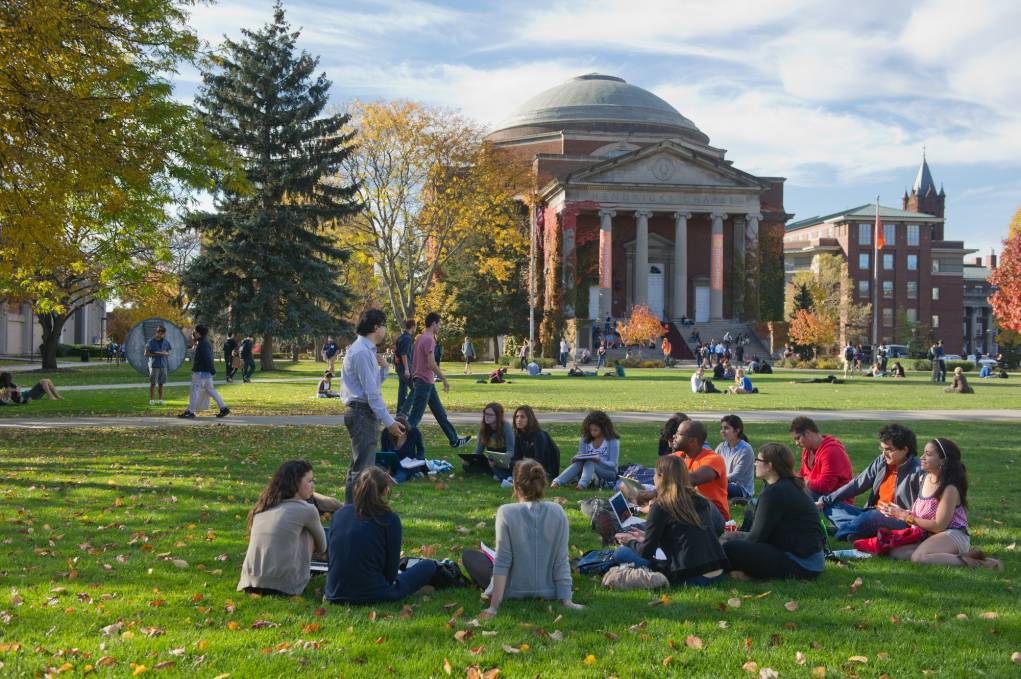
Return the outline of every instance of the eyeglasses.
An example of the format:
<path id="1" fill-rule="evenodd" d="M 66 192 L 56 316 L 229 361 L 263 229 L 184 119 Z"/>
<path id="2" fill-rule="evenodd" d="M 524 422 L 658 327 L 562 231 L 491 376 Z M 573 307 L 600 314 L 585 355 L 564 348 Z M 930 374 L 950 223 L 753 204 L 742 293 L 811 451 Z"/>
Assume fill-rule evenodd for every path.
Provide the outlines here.
<path id="1" fill-rule="evenodd" d="M 766 463 L 768 462 L 764 459 L 755 457 L 754 462 L 757 462 Z"/>

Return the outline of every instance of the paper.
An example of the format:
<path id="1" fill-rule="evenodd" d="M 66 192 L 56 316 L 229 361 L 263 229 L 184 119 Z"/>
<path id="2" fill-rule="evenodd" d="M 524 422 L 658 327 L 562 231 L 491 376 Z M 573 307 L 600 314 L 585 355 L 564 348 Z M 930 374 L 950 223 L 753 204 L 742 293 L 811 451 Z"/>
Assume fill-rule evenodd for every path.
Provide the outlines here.
<path id="1" fill-rule="evenodd" d="M 427 462 L 425 460 L 421 460 L 409 458 L 402 458 L 399 463 L 402 468 L 407 469 L 413 469 L 422 466 L 427 466 Z"/>
<path id="2" fill-rule="evenodd" d="M 653 557 L 657 560 L 667 561 L 667 558 L 662 549 L 658 548 L 655 553 Z"/>
<path id="3" fill-rule="evenodd" d="M 490 560 L 495 562 L 495 555 L 496 557 L 495 551 L 484 543 L 480 542 L 480 549 Z"/>

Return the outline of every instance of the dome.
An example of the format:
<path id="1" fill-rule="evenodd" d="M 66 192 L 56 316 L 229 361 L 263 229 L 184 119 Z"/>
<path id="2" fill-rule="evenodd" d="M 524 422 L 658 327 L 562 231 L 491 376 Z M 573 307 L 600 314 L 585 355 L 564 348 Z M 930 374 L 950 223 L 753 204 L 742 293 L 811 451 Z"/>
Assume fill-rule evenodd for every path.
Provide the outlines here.
<path id="1" fill-rule="evenodd" d="M 694 138 L 706 144 L 709 139 L 694 124 L 663 99 L 644 89 L 630 84 L 618 77 L 594 73 L 576 77 L 531 98 L 500 126 L 498 132 L 504 133 L 513 128 L 568 129 L 663 132 Z"/>

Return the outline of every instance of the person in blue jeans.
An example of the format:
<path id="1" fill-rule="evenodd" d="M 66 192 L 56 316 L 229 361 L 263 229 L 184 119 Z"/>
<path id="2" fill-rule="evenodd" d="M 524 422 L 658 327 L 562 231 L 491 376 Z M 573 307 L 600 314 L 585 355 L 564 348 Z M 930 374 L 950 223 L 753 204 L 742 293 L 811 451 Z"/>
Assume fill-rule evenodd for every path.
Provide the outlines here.
<path id="1" fill-rule="evenodd" d="M 431 312 L 425 318 L 425 330 L 415 341 L 412 353 L 412 370 L 414 387 L 410 396 L 410 405 L 406 405 L 409 425 L 418 428 L 427 406 L 443 432 L 447 437 L 452 447 L 459 448 L 465 445 L 472 439 L 471 435 L 459 436 L 447 417 L 446 413 L 435 387 L 435 381 L 438 377 L 442 381 L 444 392 L 449 391 L 449 382 L 439 366 L 436 356 L 436 352 L 439 346 L 435 339 L 441 325 L 439 313 Z"/>
<path id="2" fill-rule="evenodd" d="M 569 466 L 552 482 L 551 487 L 556 488 L 574 482 L 577 478 L 577 486 L 579 490 L 586 488 L 597 478 L 597 486 L 617 481 L 620 450 L 620 439 L 608 415 L 602 411 L 590 411 L 582 423 L 582 435 L 579 442 L 579 450 Z"/>
<path id="3" fill-rule="evenodd" d="M 436 572 L 437 562 L 426 559 L 420 560 L 403 572 L 399 571 L 402 536 L 402 528 L 399 516 L 393 512 L 387 502 L 392 484 L 386 472 L 375 465 L 361 471 L 355 481 L 353 493 L 354 501 L 334 513 L 328 537 L 329 559 L 324 599 L 334 603 L 366 604 L 401 600 L 429 584 Z"/>
<path id="4" fill-rule="evenodd" d="M 397 453 L 398 463 L 404 459 L 425 461 L 425 451 L 423 437 L 417 428 L 408 426 L 407 417 L 402 413 L 398 413 L 394 419 L 406 427 L 403 435 L 396 437 L 384 428 L 381 433 L 380 444 L 380 451 L 392 451 Z M 400 466 L 392 476 L 397 483 L 403 483 L 415 477 L 427 472 L 428 467 L 424 465 L 416 469 L 408 469 Z"/>
<path id="5" fill-rule="evenodd" d="M 878 433 L 881 454 L 866 468 L 853 479 L 832 493 L 818 497 L 817 506 L 837 528 L 836 539 L 850 541 L 874 536 L 880 527 L 895 529 L 907 528 L 907 523 L 881 513 L 876 507 L 881 503 L 892 503 L 904 509 L 910 509 L 918 495 L 924 475 L 920 468 L 917 452 L 917 438 L 912 430 L 896 423 L 882 427 Z M 860 508 L 848 502 L 866 490 L 870 492 L 865 508 Z"/>
<path id="6" fill-rule="evenodd" d="M 658 498 L 652 505 L 643 529 L 623 532 L 616 535 L 619 546 L 612 557 L 617 564 L 630 563 L 664 573 L 672 585 L 707 586 L 722 581 L 729 563 L 717 536 L 723 532 L 723 518 L 711 503 L 697 493 L 691 484 L 687 467 L 679 457 L 663 456 L 656 461 L 654 481 Z M 662 555 L 657 559 L 657 550 L 662 550 Z"/>

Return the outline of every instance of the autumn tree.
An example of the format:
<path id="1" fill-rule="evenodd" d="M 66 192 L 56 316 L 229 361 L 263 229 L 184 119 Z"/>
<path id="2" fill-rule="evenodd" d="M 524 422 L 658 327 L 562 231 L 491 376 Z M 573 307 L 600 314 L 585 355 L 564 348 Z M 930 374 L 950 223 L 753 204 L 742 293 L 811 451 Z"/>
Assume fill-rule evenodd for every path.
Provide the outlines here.
<path id="1" fill-rule="evenodd" d="M 664 331 L 661 321 L 651 311 L 646 305 L 635 305 L 631 310 L 630 317 L 625 321 L 617 321 L 617 331 L 626 346 L 639 346 L 639 358 L 641 358 L 643 348 L 663 335 Z"/>
<path id="2" fill-rule="evenodd" d="M 520 218 L 514 200 L 526 184 L 527 168 L 484 143 L 484 128 L 450 111 L 406 101 L 353 104 L 350 108 L 358 135 L 358 146 L 343 162 L 338 181 L 355 185 L 363 211 L 342 222 L 342 226 L 361 234 L 360 250 L 371 262 L 380 277 L 393 317 L 400 319 L 414 316 L 421 298 L 452 259 L 462 256 L 478 233 L 505 230 Z"/>
<path id="3" fill-rule="evenodd" d="M 1021 209 L 1019 209 L 1012 219 L 1008 235 L 1003 244 L 1003 248 L 997 268 L 991 273 L 990 282 L 996 289 L 989 299 L 999 327 L 1021 334 Z"/>
<path id="4" fill-rule="evenodd" d="M 854 283 L 849 275 L 846 261 L 841 257 L 823 253 L 815 260 L 812 271 L 802 271 L 795 273 L 785 291 L 787 315 L 792 318 L 801 310 L 807 309 L 817 316 L 826 316 L 832 321 L 837 333 L 837 340 L 843 345 L 848 339 L 866 335 L 871 317 L 871 303 L 859 304 L 854 301 L 855 290 Z"/>
<path id="5" fill-rule="evenodd" d="M 347 115 L 321 115 L 327 103 L 331 82 L 322 74 L 315 76 L 319 59 L 295 49 L 299 32 L 291 30 L 278 3 L 271 23 L 256 31 L 244 30 L 240 43 L 228 39 L 203 72 L 203 87 L 195 101 L 212 135 L 240 157 L 249 186 L 245 191 L 223 182 L 216 186 L 216 212 L 191 214 L 186 223 L 202 236 L 202 250 L 188 268 L 185 280 L 196 320 L 262 335 L 261 368 L 272 370 L 275 338 L 295 340 L 342 329 L 349 295 L 336 276 L 348 256 L 327 233 L 328 225 L 358 213 L 353 186 L 323 180 L 334 175 L 351 150 Z"/>
<path id="6" fill-rule="evenodd" d="M 836 323 L 829 316 L 800 308 L 795 314 L 790 324 L 788 333 L 795 342 L 802 346 L 810 347 L 814 350 L 814 354 L 817 359 L 820 349 L 825 350 L 832 348 L 836 340 Z"/>

